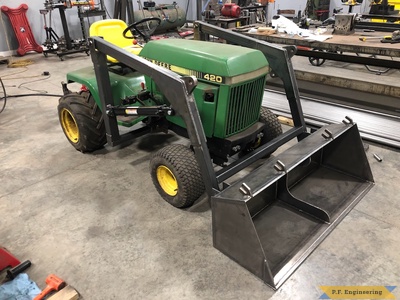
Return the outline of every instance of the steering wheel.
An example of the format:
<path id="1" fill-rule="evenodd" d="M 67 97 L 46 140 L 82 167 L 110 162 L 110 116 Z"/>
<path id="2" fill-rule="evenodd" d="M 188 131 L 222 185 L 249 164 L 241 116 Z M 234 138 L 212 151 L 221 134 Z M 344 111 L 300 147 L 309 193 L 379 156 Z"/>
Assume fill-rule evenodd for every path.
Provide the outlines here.
<path id="1" fill-rule="evenodd" d="M 127 36 L 128 31 L 134 30 L 147 42 L 156 29 L 160 24 L 161 23 L 161 19 L 156 17 L 151 17 L 149 18 L 145 18 L 139 21 L 133 23 L 128 26 L 123 32 L 124 39 L 125 38 L 130 39 L 134 39 L 134 37 L 132 36 Z M 146 22 L 152 22 L 152 21 L 156 22 L 156 23 L 155 27 L 150 25 Z M 138 26 L 142 24 L 145 23 L 148 25 L 142 25 L 140 29 Z"/>

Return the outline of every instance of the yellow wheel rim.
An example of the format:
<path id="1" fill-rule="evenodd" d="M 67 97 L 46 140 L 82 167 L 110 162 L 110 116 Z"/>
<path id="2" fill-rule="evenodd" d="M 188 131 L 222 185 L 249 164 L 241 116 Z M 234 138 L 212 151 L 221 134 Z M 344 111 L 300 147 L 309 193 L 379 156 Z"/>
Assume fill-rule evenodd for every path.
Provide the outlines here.
<path id="1" fill-rule="evenodd" d="M 64 108 L 63 108 L 61 112 L 61 124 L 64 131 L 68 139 L 73 143 L 78 143 L 79 139 L 79 131 L 78 126 L 75 119 L 72 114 L 68 109 Z"/>
<path id="2" fill-rule="evenodd" d="M 162 165 L 157 168 L 157 169 L 156 173 L 158 182 L 165 193 L 166 193 L 170 196 L 176 196 L 178 192 L 178 183 L 175 177 L 172 172 L 168 167 Z"/>

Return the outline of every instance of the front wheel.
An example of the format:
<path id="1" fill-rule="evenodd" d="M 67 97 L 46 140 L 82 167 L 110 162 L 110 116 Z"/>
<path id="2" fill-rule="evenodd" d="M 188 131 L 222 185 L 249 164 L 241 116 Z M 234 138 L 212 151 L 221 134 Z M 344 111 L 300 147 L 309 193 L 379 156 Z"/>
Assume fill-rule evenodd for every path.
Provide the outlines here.
<path id="1" fill-rule="evenodd" d="M 90 93 L 86 92 L 82 92 L 81 94 L 71 93 L 60 98 L 58 109 L 59 120 L 64 133 L 70 143 L 78 150 L 82 152 L 92 152 L 102 147 L 106 142 L 106 133 L 101 111 L 100 110 Z"/>
<path id="2" fill-rule="evenodd" d="M 263 136 L 261 140 L 261 145 L 266 143 L 281 135 L 283 132 L 282 127 L 276 115 L 269 110 L 269 109 L 265 107 L 261 107 L 259 120 L 265 124 L 266 124 L 266 127 L 263 132 Z"/>
<path id="3" fill-rule="evenodd" d="M 170 204 L 178 208 L 190 207 L 205 191 L 205 187 L 197 161 L 193 152 L 189 148 L 182 145 L 173 144 L 165 147 L 157 152 L 152 158 L 150 162 L 150 169 L 152 180 L 159 194 Z"/>

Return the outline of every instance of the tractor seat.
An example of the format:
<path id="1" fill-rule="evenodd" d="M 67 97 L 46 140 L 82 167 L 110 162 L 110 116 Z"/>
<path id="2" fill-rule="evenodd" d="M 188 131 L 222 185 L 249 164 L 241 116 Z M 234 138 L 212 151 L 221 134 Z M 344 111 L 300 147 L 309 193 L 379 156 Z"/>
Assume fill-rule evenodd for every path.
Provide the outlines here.
<path id="1" fill-rule="evenodd" d="M 107 41 L 128 51 L 133 54 L 138 55 L 143 47 L 134 44 L 135 39 L 128 39 L 123 36 L 123 31 L 127 28 L 127 24 L 123 21 L 118 19 L 109 19 L 107 20 L 102 20 L 94 22 L 90 27 L 89 32 L 89 36 L 98 36 L 102 37 Z M 117 62 L 117 60 L 107 55 L 107 59 L 111 62 Z M 128 30 L 127 36 L 132 36 Z"/>

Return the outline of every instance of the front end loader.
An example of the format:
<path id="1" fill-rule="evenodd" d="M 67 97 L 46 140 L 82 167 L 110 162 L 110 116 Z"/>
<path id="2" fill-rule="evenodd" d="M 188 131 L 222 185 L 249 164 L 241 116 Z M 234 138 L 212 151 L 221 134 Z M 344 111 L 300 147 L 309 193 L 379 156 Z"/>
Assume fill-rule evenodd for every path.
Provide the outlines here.
<path id="1" fill-rule="evenodd" d="M 275 289 L 281 285 L 373 186 L 373 178 L 356 124 L 347 116 L 342 123 L 329 125 L 310 134 L 304 122 L 298 90 L 290 58 L 295 54 L 295 47 L 280 47 L 201 22 L 195 22 L 196 41 L 177 40 L 149 41 L 137 56 L 98 37 L 89 39 L 93 67 L 74 71 L 67 75 L 68 83 L 75 82 L 82 84 L 81 90 L 75 94 L 63 83 L 64 96 L 60 100 L 58 108 L 61 126 L 69 142 L 79 151 L 90 152 L 106 145 L 114 146 L 152 131 L 172 131 L 189 139 L 190 147 L 179 144 L 168 145 L 154 154 L 150 162 L 150 173 L 156 189 L 167 202 L 179 208 L 189 207 L 206 192 L 211 203 L 214 246 Z M 262 101 L 267 74 L 282 78 L 294 125 L 284 133 L 275 115 L 262 105 Z M 230 182 L 231 178 L 242 170 L 265 158 L 262 164 L 243 178 Z M 270 156 L 273 152 L 293 139 L 298 139 L 296 144 L 278 155 Z M 220 44 L 204 41 L 208 35 L 222 38 L 231 44 Z M 130 132 L 120 133 L 121 126 L 130 127 Z M 106 57 L 111 57 L 118 62 L 109 63 Z"/>

